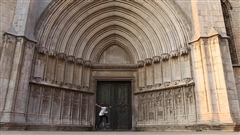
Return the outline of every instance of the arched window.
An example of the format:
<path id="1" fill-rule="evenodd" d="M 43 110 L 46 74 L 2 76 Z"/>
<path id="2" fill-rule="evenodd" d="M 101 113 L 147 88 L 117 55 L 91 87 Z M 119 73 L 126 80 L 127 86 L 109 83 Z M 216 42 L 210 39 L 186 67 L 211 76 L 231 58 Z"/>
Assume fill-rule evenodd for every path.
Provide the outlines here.
<path id="1" fill-rule="evenodd" d="M 238 64 L 238 60 L 237 55 L 235 44 L 233 34 L 231 22 L 231 18 L 230 11 L 232 8 L 232 7 L 228 0 L 221 0 L 222 10 L 225 24 L 227 36 L 229 36 L 228 42 L 229 44 L 230 53 L 232 62 L 232 64 Z"/>

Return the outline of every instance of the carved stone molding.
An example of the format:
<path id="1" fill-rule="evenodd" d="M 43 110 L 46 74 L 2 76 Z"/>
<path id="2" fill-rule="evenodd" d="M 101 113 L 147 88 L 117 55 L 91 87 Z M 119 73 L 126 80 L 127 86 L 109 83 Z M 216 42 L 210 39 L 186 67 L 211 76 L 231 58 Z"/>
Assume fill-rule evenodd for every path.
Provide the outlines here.
<path id="1" fill-rule="evenodd" d="M 84 61 L 84 66 L 87 67 L 91 67 L 92 65 L 90 60 L 84 60 L 83 63 Z"/>
<path id="2" fill-rule="evenodd" d="M 138 90 L 140 91 L 144 90 L 144 87 L 139 87 Z"/>
<path id="3" fill-rule="evenodd" d="M 158 83 L 154 84 L 154 87 L 161 87 L 163 85 L 161 83 Z"/>
<path id="4" fill-rule="evenodd" d="M 150 66 L 152 63 L 152 58 L 146 58 L 145 61 L 146 66 Z"/>
<path id="5" fill-rule="evenodd" d="M 60 86 L 63 86 L 64 82 L 63 84 L 63 81 L 57 81 L 56 84 Z"/>
<path id="6" fill-rule="evenodd" d="M 94 69 L 137 69 L 138 66 L 136 65 L 92 65 L 91 68 Z"/>
<path id="7" fill-rule="evenodd" d="M 173 58 L 177 58 L 179 54 L 178 50 L 174 50 L 170 52 L 170 57 Z"/>
<path id="8" fill-rule="evenodd" d="M 65 84 L 68 88 L 72 88 L 73 86 L 73 84 L 71 83 L 65 83 Z"/>
<path id="9" fill-rule="evenodd" d="M 67 56 L 67 61 L 70 62 L 74 62 L 75 61 L 75 57 L 76 56 L 71 55 Z"/>
<path id="10" fill-rule="evenodd" d="M 159 56 L 154 56 L 153 58 L 153 62 L 156 63 L 160 63 L 161 59 L 161 57 Z"/>
<path id="11" fill-rule="evenodd" d="M 89 89 L 89 87 L 87 86 L 83 86 L 82 89 L 84 91 L 88 91 Z"/>
<path id="12" fill-rule="evenodd" d="M 144 67 L 144 61 L 140 60 L 141 61 L 137 61 L 138 68 L 139 67 Z"/>
<path id="13" fill-rule="evenodd" d="M 48 52 L 48 56 L 52 57 L 56 57 L 56 53 L 57 54 L 55 50 L 49 50 Z"/>
<path id="14" fill-rule="evenodd" d="M 41 82 L 42 80 L 42 78 L 40 77 L 34 77 L 33 80 L 37 82 Z"/>
<path id="15" fill-rule="evenodd" d="M 188 48 L 186 47 L 182 47 L 184 48 L 180 48 L 180 55 L 187 55 L 188 53 Z"/>
<path id="16" fill-rule="evenodd" d="M 177 85 L 182 81 L 178 80 L 175 80 L 173 81 L 172 81 L 170 85 L 172 86 Z"/>
<path id="17" fill-rule="evenodd" d="M 58 53 L 58 55 L 57 55 L 59 60 L 65 60 L 66 58 L 66 54 L 64 53 Z"/>
<path id="18" fill-rule="evenodd" d="M 148 85 L 146 86 L 148 90 L 153 88 L 153 85 Z"/>
<path id="19" fill-rule="evenodd" d="M 81 58 L 76 58 L 75 60 L 76 64 L 81 65 L 83 65 L 83 59 Z"/>
<path id="20" fill-rule="evenodd" d="M 16 37 L 11 35 L 5 34 L 3 40 L 4 43 L 16 43 L 17 41 Z"/>
<path id="21" fill-rule="evenodd" d="M 37 52 L 41 54 L 46 54 L 47 53 L 47 49 L 44 47 L 40 46 L 36 48 Z"/>
<path id="22" fill-rule="evenodd" d="M 35 43 L 27 41 L 26 43 L 25 43 L 27 48 L 29 49 L 33 49 L 35 47 Z"/>
<path id="23" fill-rule="evenodd" d="M 163 60 L 168 60 L 169 58 L 169 54 L 168 53 L 165 53 L 161 54 L 162 61 Z"/>
<path id="24" fill-rule="evenodd" d="M 171 82 L 170 84 L 170 80 L 169 82 L 165 82 L 162 84 L 166 87 L 170 86 Z"/>

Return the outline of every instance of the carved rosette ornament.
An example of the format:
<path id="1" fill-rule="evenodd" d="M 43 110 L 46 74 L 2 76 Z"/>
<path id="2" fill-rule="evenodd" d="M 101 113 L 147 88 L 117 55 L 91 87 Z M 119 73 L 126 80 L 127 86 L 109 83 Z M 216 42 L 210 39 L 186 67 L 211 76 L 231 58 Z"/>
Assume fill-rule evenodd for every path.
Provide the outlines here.
<path id="1" fill-rule="evenodd" d="M 41 46 L 37 47 L 37 52 L 41 54 L 46 54 L 47 53 L 47 49 L 44 47 Z"/>
<path id="2" fill-rule="evenodd" d="M 176 50 L 174 50 L 170 52 L 170 57 L 173 58 L 177 58 L 179 54 L 180 53 Z"/>
<path id="3" fill-rule="evenodd" d="M 163 61 L 170 59 L 169 58 L 169 54 L 168 53 L 165 53 L 161 54 L 161 57 Z"/>
<path id="4" fill-rule="evenodd" d="M 54 50 L 49 50 L 48 52 L 48 56 L 52 57 L 56 57 L 56 51 Z"/>
<path id="5" fill-rule="evenodd" d="M 89 60 L 84 60 L 84 66 L 87 67 L 91 67 L 91 61 Z"/>
<path id="6" fill-rule="evenodd" d="M 180 48 L 180 55 L 187 55 L 188 53 L 188 48 L 186 47 L 182 47 L 184 48 Z"/>
<path id="7" fill-rule="evenodd" d="M 61 60 L 65 60 L 66 58 L 66 54 L 64 53 L 58 53 L 58 59 Z"/>
<path id="8" fill-rule="evenodd" d="M 75 61 L 75 57 L 76 56 L 71 55 L 67 56 L 67 61 L 70 62 L 74 62 Z"/>
<path id="9" fill-rule="evenodd" d="M 138 68 L 139 67 L 141 67 L 139 68 L 144 67 L 144 61 L 140 60 L 141 61 L 137 61 Z"/>
<path id="10" fill-rule="evenodd" d="M 76 58 L 75 60 L 76 64 L 81 65 L 83 65 L 83 59 L 81 58 Z"/>
<path id="11" fill-rule="evenodd" d="M 159 56 L 154 56 L 153 58 L 153 62 L 156 63 L 160 63 L 161 59 L 161 57 Z"/>
<path id="12" fill-rule="evenodd" d="M 150 66 L 152 63 L 152 59 L 150 58 L 146 58 L 145 61 L 146 66 Z"/>

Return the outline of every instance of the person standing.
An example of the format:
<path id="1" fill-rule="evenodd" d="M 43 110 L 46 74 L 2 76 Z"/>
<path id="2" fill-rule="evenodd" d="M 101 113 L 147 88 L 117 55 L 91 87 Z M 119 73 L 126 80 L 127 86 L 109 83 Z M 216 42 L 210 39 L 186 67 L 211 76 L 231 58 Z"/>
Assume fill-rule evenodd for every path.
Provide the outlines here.
<path id="1" fill-rule="evenodd" d="M 98 107 L 101 108 L 100 112 L 99 113 L 99 117 L 100 119 L 97 125 L 96 124 L 96 129 L 99 129 L 99 126 L 103 120 L 104 117 L 105 119 L 107 124 L 109 124 L 108 121 L 108 116 L 106 114 L 108 113 L 108 109 L 112 108 L 111 107 L 110 105 L 109 107 L 98 105 L 99 104 L 94 104 Z"/>

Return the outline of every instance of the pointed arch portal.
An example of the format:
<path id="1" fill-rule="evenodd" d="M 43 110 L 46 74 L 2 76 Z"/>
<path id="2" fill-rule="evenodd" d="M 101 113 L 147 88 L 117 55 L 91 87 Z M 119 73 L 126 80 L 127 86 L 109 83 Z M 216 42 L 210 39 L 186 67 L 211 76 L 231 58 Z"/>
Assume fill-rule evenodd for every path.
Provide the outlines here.
<path id="1" fill-rule="evenodd" d="M 95 118 L 94 103 L 96 99 L 97 88 L 100 87 L 98 82 L 130 82 L 131 90 L 129 99 L 132 99 L 130 104 L 131 108 L 131 125 L 127 128 L 144 128 L 145 124 L 160 125 L 158 124 L 166 125 L 170 123 L 185 124 L 195 120 L 195 108 L 194 89 L 191 72 L 190 59 L 188 47 L 190 29 L 189 22 L 182 13 L 173 1 L 116 0 L 70 0 L 68 1 L 52 1 L 41 17 L 35 32 L 38 41 L 38 47 L 35 59 L 35 65 L 33 73 L 35 82 L 31 84 L 31 90 L 29 108 L 29 117 L 39 119 L 42 123 L 46 123 L 46 119 L 50 117 L 49 122 L 53 124 L 92 127 L 95 122 Z M 52 104 L 46 104 L 45 110 L 39 114 L 32 107 L 36 104 L 42 105 L 44 97 L 39 97 L 35 95 L 36 91 L 42 93 L 47 93 L 49 89 L 53 92 L 51 100 Z M 28 122 L 34 122 L 34 119 L 29 119 Z M 183 119 L 187 115 L 190 119 Z M 178 100 L 174 98 L 178 95 Z"/>

